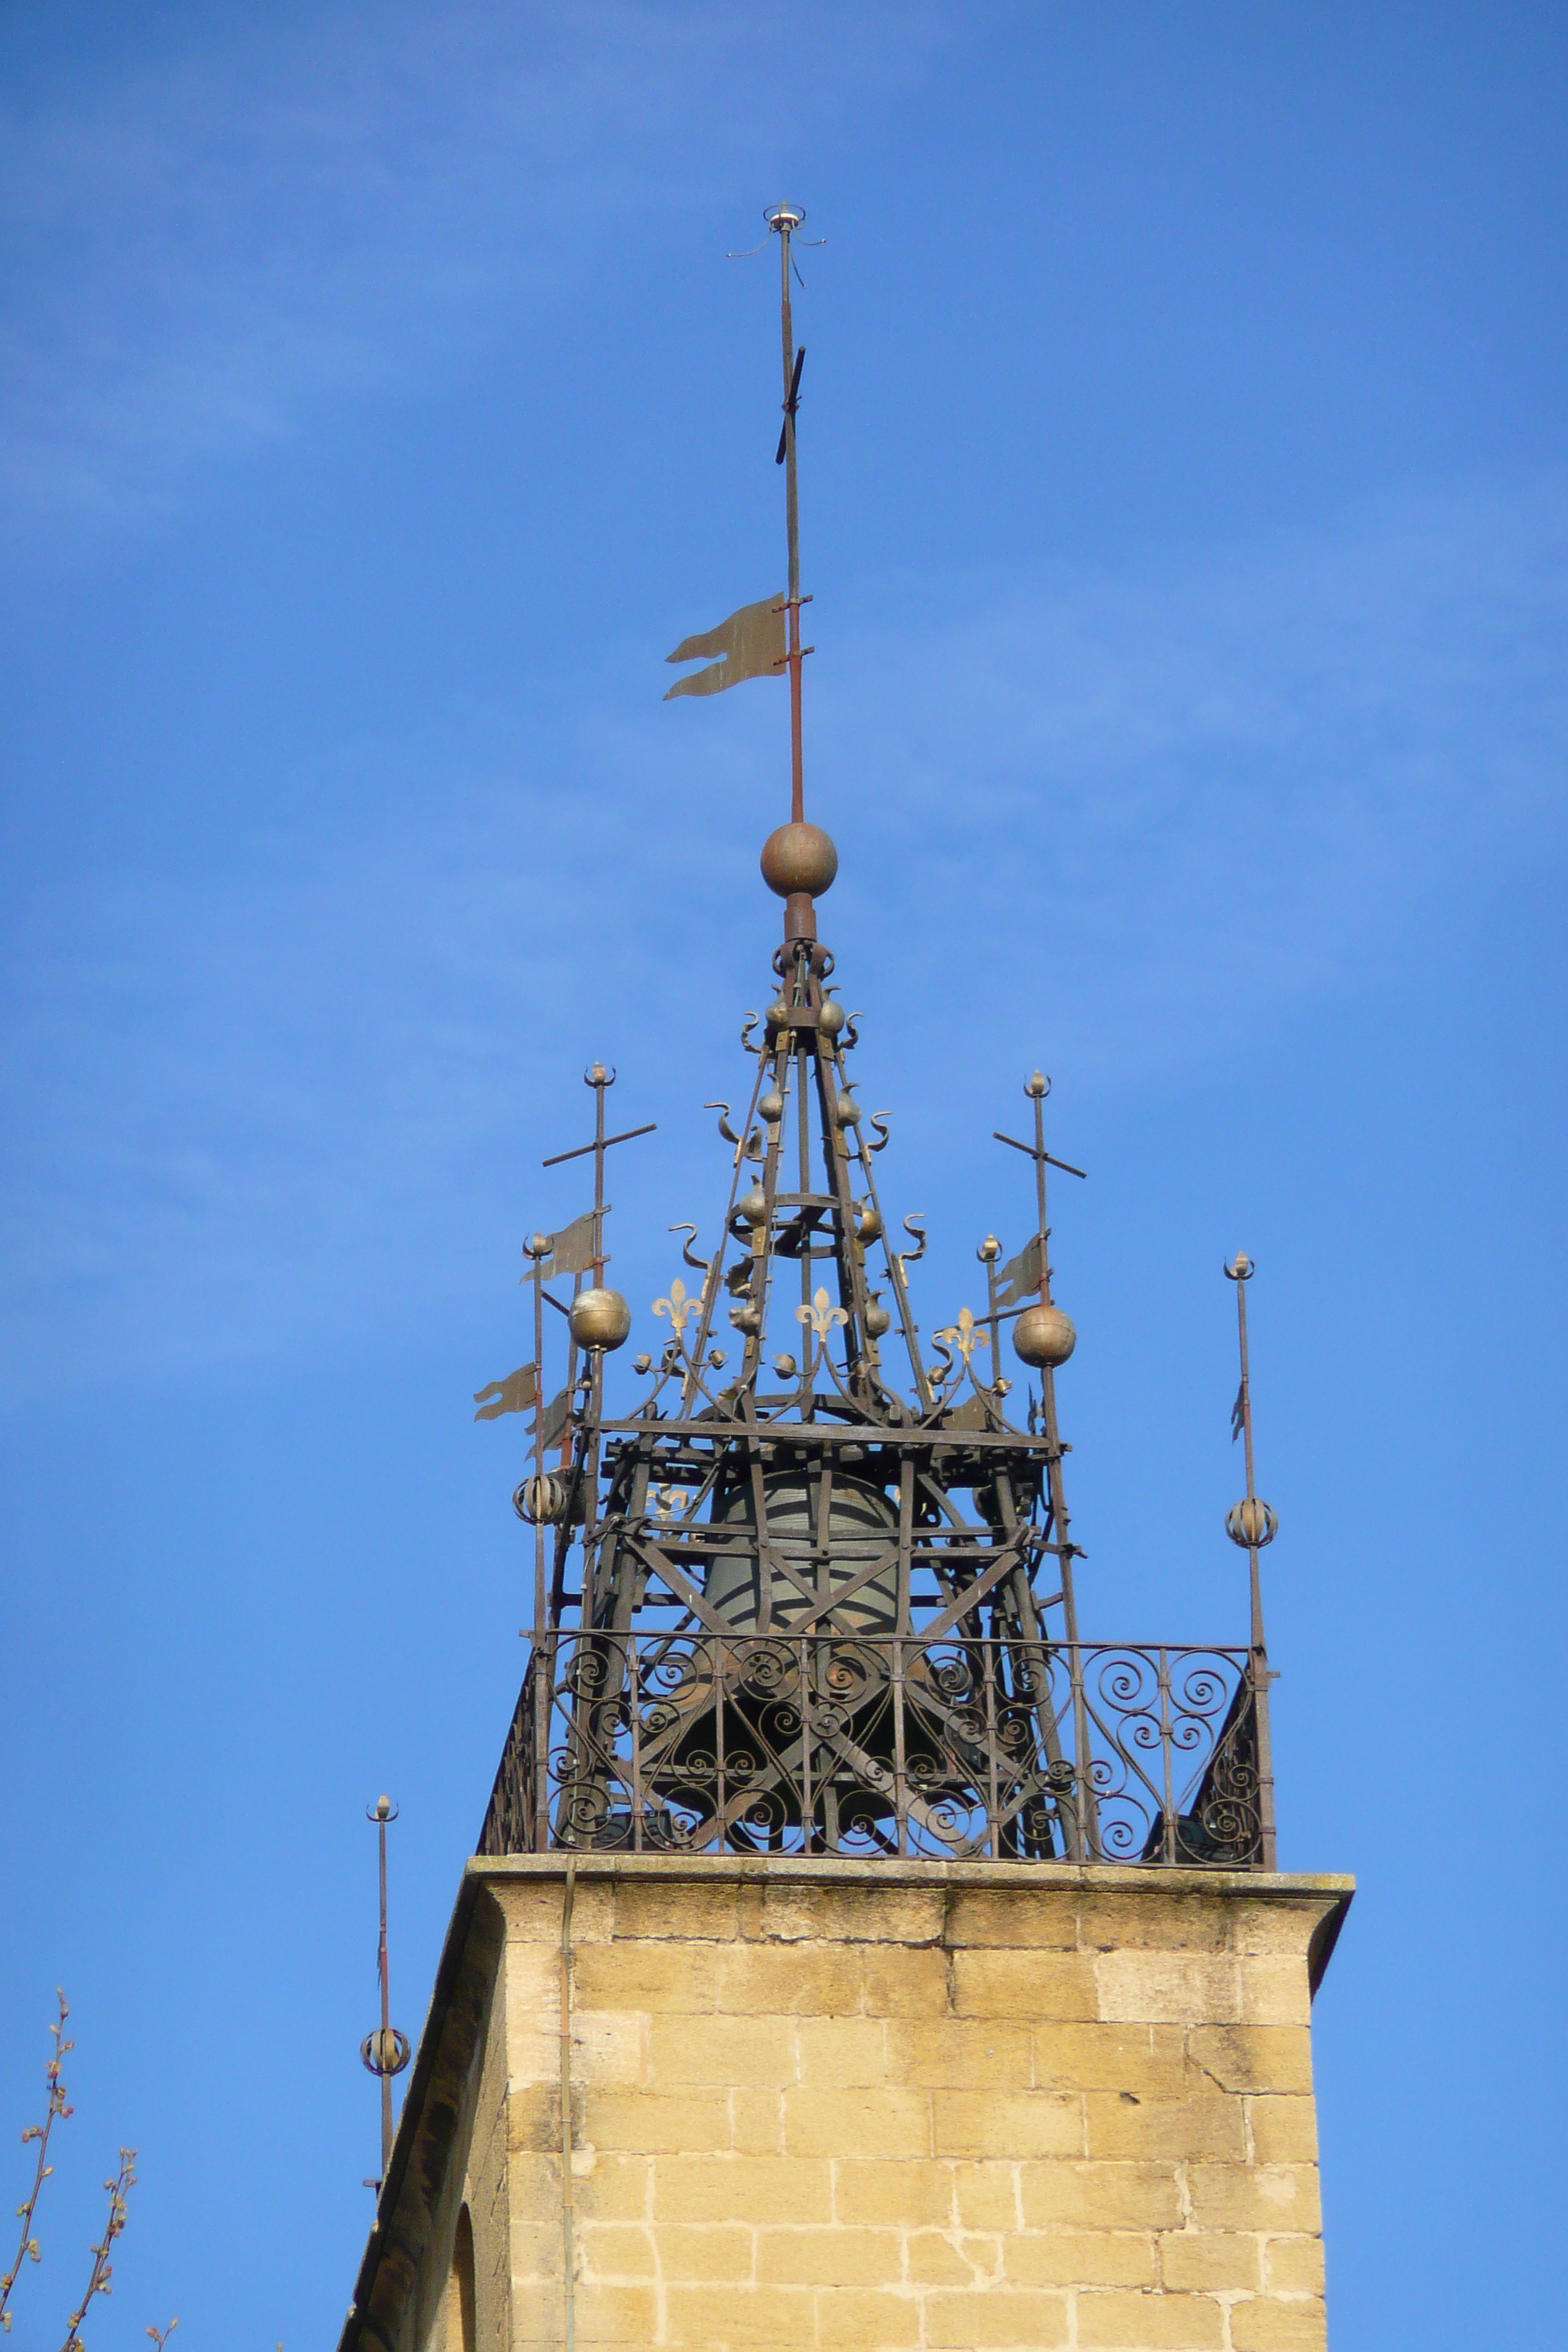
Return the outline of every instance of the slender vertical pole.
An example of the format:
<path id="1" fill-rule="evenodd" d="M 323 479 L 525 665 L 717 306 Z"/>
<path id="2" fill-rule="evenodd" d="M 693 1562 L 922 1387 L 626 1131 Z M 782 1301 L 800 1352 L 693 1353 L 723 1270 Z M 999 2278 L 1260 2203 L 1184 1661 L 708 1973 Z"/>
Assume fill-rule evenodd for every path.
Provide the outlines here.
<path id="1" fill-rule="evenodd" d="M 1268 1662 L 1262 1602 L 1258 1543 L 1252 1539 L 1261 1521 L 1256 1497 L 1246 1286 L 1256 1269 L 1243 1252 L 1224 1269 L 1235 1284 L 1237 1302 L 1240 1380 L 1237 1402 L 1244 1442 L 1250 1616 L 1249 1672 L 1253 1697 L 1258 1760 L 1260 1858 L 1266 1871 L 1278 1867 L 1268 1697 L 1271 1675 Z"/>
<path id="2" fill-rule="evenodd" d="M 787 646 L 792 739 L 792 822 L 804 822 L 801 610 L 796 445 L 793 395 L 795 362 L 790 289 L 792 215 L 783 209 L 773 216 L 781 246 L 781 310 L 787 551 Z"/>
<path id="3" fill-rule="evenodd" d="M 1042 1412 L 1047 1445 L 1047 1484 L 1059 1569 L 1074 1722 L 1074 1759 L 1078 1787 L 1072 1828 L 1073 1859 L 1094 1859 L 1098 1838 L 1088 1715 L 1077 1613 L 1068 1514 L 1066 1500 L 1052 1367 L 1047 1364 L 1040 1370 Z M 1040 1303 L 1051 1305 L 1043 1104 L 1048 1083 L 1037 1071 L 1027 1084 L 1034 1112 Z"/>
<path id="4" fill-rule="evenodd" d="M 392 2050 L 387 1933 L 387 1871 L 386 1828 L 391 1811 L 384 1796 L 377 1805 L 379 1877 L 379 1934 L 378 1966 L 381 2002 L 381 2035 L 379 2048 L 384 2061 Z M 389 2169 L 393 2141 L 393 2105 L 391 2072 L 384 2069 L 381 2074 L 382 2180 L 384 2184 Z"/>
<path id="5" fill-rule="evenodd" d="M 542 1342 L 542 1255 L 531 1257 L 533 1303 L 535 1388 L 534 1473 L 536 1481 L 542 1482 L 544 1475 L 544 1433 L 546 1405 Z M 545 1633 L 547 1615 L 546 1580 L 546 1522 L 542 1513 L 536 1515 L 534 1527 L 535 1547 L 532 1645 L 536 1658 Z"/>
<path id="6" fill-rule="evenodd" d="M 548 1838 L 548 1748 L 550 1709 L 553 1678 L 553 1646 L 549 1627 L 546 1570 L 546 1522 L 541 1510 L 534 1517 L 534 1597 L 531 1667 L 533 1677 L 533 1751 L 526 1765 L 531 1778 L 532 1844 L 542 1851 Z M 534 1473 L 542 1503 L 546 1395 L 543 1360 L 542 1291 L 545 1236 L 536 1235 L 532 1265 L 536 1394 Z"/>

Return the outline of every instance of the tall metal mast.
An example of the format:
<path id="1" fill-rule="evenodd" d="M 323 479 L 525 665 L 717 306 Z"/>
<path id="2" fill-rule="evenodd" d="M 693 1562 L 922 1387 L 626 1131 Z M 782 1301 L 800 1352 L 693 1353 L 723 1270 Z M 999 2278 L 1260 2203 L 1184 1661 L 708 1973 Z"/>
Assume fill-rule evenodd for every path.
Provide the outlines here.
<path id="1" fill-rule="evenodd" d="M 1261 1593 L 1259 1551 L 1278 1533 L 1278 1517 L 1270 1506 L 1256 1495 L 1246 1286 L 1257 1269 L 1244 1252 L 1223 1268 L 1237 1288 L 1240 1381 L 1233 1414 L 1233 1434 L 1244 1439 L 1246 1494 L 1227 1513 L 1226 1529 L 1234 1541 L 1249 1554 L 1250 1670 L 1257 1731 L 1259 1822 L 1263 1867 L 1276 1867 L 1276 1839 L 1268 1690 L 1272 1677 L 1268 1660 Z"/>
<path id="2" fill-rule="evenodd" d="M 389 1822 L 397 1818 L 398 1810 L 384 1793 L 373 1808 L 366 1807 L 367 1817 L 378 1826 L 379 1912 L 378 1970 L 381 2015 L 380 2027 L 361 2043 L 361 2058 L 367 2070 L 379 2077 L 381 2085 L 381 2173 L 377 2180 L 364 2184 L 384 2187 L 390 2161 L 394 2137 L 392 2079 L 407 2067 L 412 2051 L 407 2038 L 391 2024 L 387 1933 L 387 1870 L 386 1829 Z"/>
<path id="3" fill-rule="evenodd" d="M 805 352 L 795 347 L 790 283 L 793 235 L 805 217 L 801 208 L 782 204 L 769 214 L 769 227 L 779 237 L 781 267 L 781 322 L 784 421 L 777 455 L 785 470 L 787 557 L 787 660 L 790 692 L 792 763 L 792 823 L 804 823 L 802 683 L 803 648 L 801 621 L 802 598 L 800 583 L 798 487 L 795 422 Z"/>

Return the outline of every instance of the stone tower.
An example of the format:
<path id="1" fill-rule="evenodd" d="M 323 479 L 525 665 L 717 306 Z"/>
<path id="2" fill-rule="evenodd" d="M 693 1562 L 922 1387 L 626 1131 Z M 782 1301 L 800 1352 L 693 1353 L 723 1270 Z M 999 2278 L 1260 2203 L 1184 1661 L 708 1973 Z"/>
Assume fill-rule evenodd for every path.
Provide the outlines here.
<path id="1" fill-rule="evenodd" d="M 768 1011 L 747 1023 L 744 1115 L 723 1108 L 724 1205 L 705 1245 L 695 1225 L 627 1367 L 632 1309 L 604 1280 L 608 1072 L 595 1066 L 594 1205 L 570 1228 L 529 1241 L 535 1350 L 490 1409 L 532 1412 L 532 1467 L 513 1499 L 533 1531 L 534 1640 L 477 1853 L 465 1870 L 341 2352 L 510 2352 L 526 2346 L 671 2347 L 671 2352 L 1079 2347 L 1107 2352 L 1310 2352 L 1325 2342 L 1309 2007 L 1350 1899 L 1350 1881 L 1277 1870 L 1258 1556 L 1276 1523 L 1253 1489 L 1243 1257 L 1231 1265 L 1241 1318 L 1247 1491 L 1226 1524 L 1248 1559 L 1250 1629 L 1235 1648 L 1096 1643 L 1080 1633 L 1055 1386 L 1075 1335 L 1052 1293 L 1047 1174 L 1044 1077 L 1025 1086 L 1029 1225 L 1012 1256 L 985 1236 L 976 1298 L 921 1341 L 910 1273 L 925 1245 L 913 1218 L 893 1245 L 876 1166 L 889 1133 L 855 1096 L 856 1034 L 816 922 L 837 858 L 803 809 L 795 425 L 801 375 L 788 300 L 793 208 L 780 207 L 789 589 L 679 649 L 720 662 L 680 686 L 704 692 L 776 669 L 791 688 L 794 801 L 762 859 L 785 913 Z M 565 1362 L 552 1402 L 545 1370 L 556 1328 Z"/>

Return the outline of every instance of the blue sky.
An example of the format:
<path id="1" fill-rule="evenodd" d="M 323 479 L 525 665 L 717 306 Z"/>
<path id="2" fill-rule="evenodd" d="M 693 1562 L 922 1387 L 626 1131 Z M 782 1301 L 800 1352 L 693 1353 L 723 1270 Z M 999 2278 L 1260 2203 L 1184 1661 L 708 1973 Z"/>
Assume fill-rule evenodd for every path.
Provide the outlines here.
<path id="1" fill-rule="evenodd" d="M 516 1687 L 527 1562 L 507 1497 L 519 1468 L 515 1423 L 474 1427 L 470 1393 L 525 1353 L 518 1244 L 581 1205 L 579 1178 L 538 1165 L 584 1124 L 585 1061 L 617 1064 L 628 1146 L 613 1184 L 616 1271 L 643 1321 L 675 1266 L 667 1227 L 713 1221 L 721 1148 L 701 1105 L 739 1082 L 736 1033 L 763 997 L 776 915 L 754 857 L 786 791 L 781 696 L 752 687 L 715 702 L 660 702 L 675 641 L 779 578 L 775 277 L 725 257 L 780 193 L 808 206 L 797 326 L 810 351 L 802 422 L 810 795 L 842 851 L 824 919 L 852 1004 L 867 1102 L 894 1113 L 883 1168 L 899 1211 L 924 1210 L 921 1318 L 951 1315 L 973 1284 L 974 1243 L 1028 1218 L 992 1130 L 1037 1061 L 1052 1072 L 1054 1135 L 1091 1181 L 1057 1206 L 1058 1287 L 1081 1334 L 1062 1387 L 1087 1631 L 1117 1637 L 1237 1638 L 1240 1561 L 1220 1533 L 1239 1466 L 1227 1443 L 1233 1301 L 1220 1263 L 1253 1254 L 1261 1486 L 1283 1531 L 1268 1561 L 1288 1866 L 1353 1869 L 1363 1890 L 1321 2003 L 1318 2044 L 1337 2352 L 1542 2339 L 1563 2192 L 1557 1884 L 1568 434 L 1563 391 L 1567 29 L 1527 6 L 13 6 L 0 24 L 6 1675 L 3 2084 L 19 2126 L 62 1981 L 76 2004 L 78 2096 L 18 2343 L 68 2309 L 89 2192 L 122 2139 L 142 2151 L 114 2299 L 89 2340 L 105 2352 L 181 2313 L 181 2345 L 318 2344 L 335 2332 L 368 2218 L 377 2124 L 355 2046 L 374 2020 L 374 1843 L 361 1809 L 384 1786 L 403 1806 L 394 1835 L 395 2013 L 414 2028 Z"/>

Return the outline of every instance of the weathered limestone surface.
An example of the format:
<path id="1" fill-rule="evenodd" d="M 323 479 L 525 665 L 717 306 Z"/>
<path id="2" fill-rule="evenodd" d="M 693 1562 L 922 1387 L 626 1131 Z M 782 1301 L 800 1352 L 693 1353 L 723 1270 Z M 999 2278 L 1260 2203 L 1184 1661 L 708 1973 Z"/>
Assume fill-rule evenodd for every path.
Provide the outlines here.
<path id="1" fill-rule="evenodd" d="M 1029 1864 L 604 1857 L 577 1863 L 570 1937 L 573 2301 L 576 2344 L 740 2352 L 745 2347 L 1097 2347 L 1097 2352 L 1309 2352 L 1325 2342 L 1309 2017 L 1310 1973 L 1348 1902 L 1349 1880 Z M 474 1862 L 473 1918 L 489 1917 L 497 1978 L 471 2130 L 460 2159 L 477 2257 L 476 2346 L 452 2345 L 447 2326 L 379 2339 L 420 2352 L 505 2352 L 565 2339 L 561 2029 L 563 1856 Z"/>

